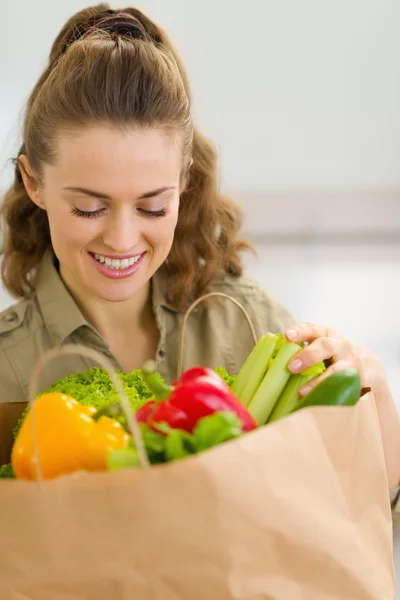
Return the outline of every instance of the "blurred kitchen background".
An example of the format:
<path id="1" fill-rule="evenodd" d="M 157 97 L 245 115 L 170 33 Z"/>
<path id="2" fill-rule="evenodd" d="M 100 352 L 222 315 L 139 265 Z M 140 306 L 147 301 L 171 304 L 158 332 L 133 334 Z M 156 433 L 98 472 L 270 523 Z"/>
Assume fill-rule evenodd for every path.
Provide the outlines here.
<path id="1" fill-rule="evenodd" d="M 221 186 L 241 202 L 246 217 L 244 233 L 255 242 L 259 258 L 247 258 L 249 271 L 287 307 L 298 321 L 306 320 L 327 325 L 374 350 L 385 363 L 400 412 L 400 35 L 400 2 L 396 0 L 279 0 L 248 0 L 244 4 L 227 0 L 143 0 L 135 3 L 165 27 L 183 56 L 191 80 L 197 126 L 213 139 L 220 153 Z M 23 104 L 45 63 L 50 45 L 65 20 L 75 11 L 88 5 L 84 0 L 22 0 L 2 6 L 0 48 L 0 189 L 4 189 L 12 179 L 11 157 L 17 155 Z M 0 310 L 12 301 L 3 290 L 0 295 Z M 400 574 L 400 541 L 396 540 L 399 556 L 395 557 Z"/>

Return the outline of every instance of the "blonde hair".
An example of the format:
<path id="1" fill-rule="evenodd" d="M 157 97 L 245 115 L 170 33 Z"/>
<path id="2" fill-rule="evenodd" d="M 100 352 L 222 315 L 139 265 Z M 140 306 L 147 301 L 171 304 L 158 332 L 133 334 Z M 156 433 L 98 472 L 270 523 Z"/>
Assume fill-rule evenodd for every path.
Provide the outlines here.
<path id="1" fill-rule="evenodd" d="M 69 125 L 82 125 L 107 122 L 118 126 L 157 127 L 180 134 L 182 142 L 182 175 L 187 178 L 187 186 L 181 197 L 180 211 L 172 248 L 164 267 L 168 273 L 170 301 L 180 310 L 185 308 L 189 302 L 203 293 L 211 282 L 225 272 L 237 277 L 243 272 L 240 251 L 251 249 L 251 245 L 237 237 L 241 224 L 241 215 L 237 205 L 218 191 L 216 153 L 208 140 L 192 127 L 189 85 L 185 71 L 178 56 L 164 31 L 137 9 L 111 10 L 105 3 L 80 11 L 68 20 L 53 43 L 47 67 L 34 88 L 28 101 L 23 130 L 23 144 L 18 155 L 26 155 L 40 180 L 43 163 L 50 164 L 56 157 L 55 138 L 60 129 Z M 47 214 L 31 201 L 25 190 L 17 158 L 14 184 L 5 195 L 1 211 L 3 242 L 2 280 L 8 291 L 15 297 L 29 298 L 35 291 L 37 271 L 44 254 L 51 243 Z"/>

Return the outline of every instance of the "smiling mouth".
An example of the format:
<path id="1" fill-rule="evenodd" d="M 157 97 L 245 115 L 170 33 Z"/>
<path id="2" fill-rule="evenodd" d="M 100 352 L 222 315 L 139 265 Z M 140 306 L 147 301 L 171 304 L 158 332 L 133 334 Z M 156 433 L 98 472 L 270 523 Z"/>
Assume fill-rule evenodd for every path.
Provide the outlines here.
<path id="1" fill-rule="evenodd" d="M 101 264 L 105 264 L 108 268 L 116 270 L 121 270 L 126 269 L 132 266 L 140 260 L 142 254 L 137 255 L 133 257 L 121 259 L 116 259 L 107 257 L 103 255 L 95 253 L 90 253 L 95 259 L 95 260 Z"/>

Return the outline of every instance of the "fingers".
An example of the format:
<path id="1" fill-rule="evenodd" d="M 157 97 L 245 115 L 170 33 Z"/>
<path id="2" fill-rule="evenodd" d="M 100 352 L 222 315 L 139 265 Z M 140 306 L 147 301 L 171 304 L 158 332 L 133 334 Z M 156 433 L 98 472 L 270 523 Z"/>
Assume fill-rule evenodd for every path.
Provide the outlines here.
<path id="1" fill-rule="evenodd" d="M 293 373 L 298 373 L 307 368 L 327 360 L 332 359 L 339 362 L 346 359 L 351 353 L 351 344 L 343 338 L 322 337 L 317 339 L 300 351 L 292 360 L 288 366 L 289 370 Z"/>
<path id="2" fill-rule="evenodd" d="M 339 337 L 335 332 L 327 327 L 323 326 L 316 325 L 306 322 L 292 327 L 285 332 L 285 335 L 288 340 L 299 343 L 302 342 L 311 342 L 319 338 L 326 337 Z"/>
<path id="3" fill-rule="evenodd" d="M 302 399 L 324 380 L 335 373 L 349 369 L 355 368 L 354 367 L 353 361 L 350 359 L 333 363 L 329 368 L 324 371 L 324 373 L 317 378 L 308 383 L 307 385 L 300 389 L 299 394 Z"/>

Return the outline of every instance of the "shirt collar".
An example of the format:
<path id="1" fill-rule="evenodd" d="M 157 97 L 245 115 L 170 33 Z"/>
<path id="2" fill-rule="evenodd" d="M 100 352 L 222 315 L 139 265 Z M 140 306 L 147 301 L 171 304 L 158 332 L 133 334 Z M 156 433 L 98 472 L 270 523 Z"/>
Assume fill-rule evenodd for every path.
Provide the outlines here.
<path id="1" fill-rule="evenodd" d="M 90 327 L 78 307 L 76 303 L 64 284 L 59 274 L 56 264 L 56 259 L 52 251 L 47 251 L 43 257 L 39 271 L 38 281 L 36 289 L 36 295 L 45 324 L 55 344 L 60 344 L 75 331 L 81 327 Z"/>
<path id="2" fill-rule="evenodd" d="M 92 328 L 85 319 L 76 303 L 63 282 L 56 266 L 57 261 L 52 251 L 47 251 L 44 256 L 40 267 L 36 293 L 45 324 L 55 344 L 63 343 L 69 336 L 81 327 Z M 161 308 L 174 312 L 178 312 L 168 300 L 167 287 L 167 275 L 162 267 L 154 275 L 151 283 L 152 303 L 154 311 L 158 316 Z"/>
<path id="3" fill-rule="evenodd" d="M 153 276 L 151 282 L 151 289 L 153 310 L 157 314 L 160 309 L 165 309 L 171 312 L 177 312 L 177 309 L 169 302 L 168 297 L 168 277 L 163 267 L 160 267 L 157 272 Z"/>

